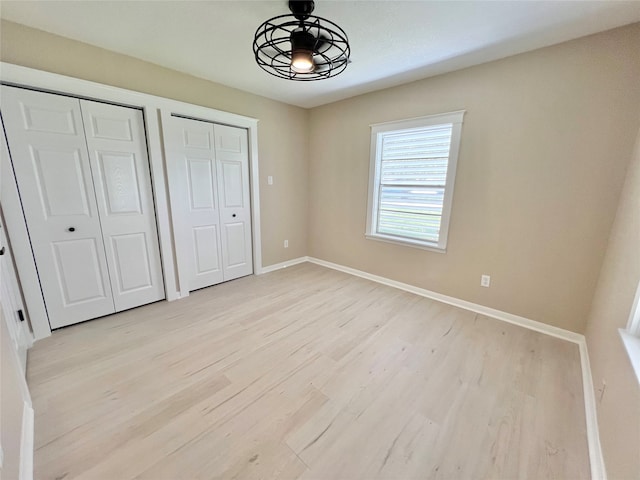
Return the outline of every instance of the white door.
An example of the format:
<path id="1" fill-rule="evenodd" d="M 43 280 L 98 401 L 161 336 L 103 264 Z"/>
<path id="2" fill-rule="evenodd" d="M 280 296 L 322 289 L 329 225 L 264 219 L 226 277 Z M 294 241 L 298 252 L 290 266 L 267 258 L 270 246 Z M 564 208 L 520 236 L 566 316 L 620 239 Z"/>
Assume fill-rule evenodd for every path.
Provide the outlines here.
<path id="1" fill-rule="evenodd" d="M 160 258 L 152 189 L 146 145 L 143 116 L 140 110 L 84 100 L 80 100 L 94 184 L 115 308 L 119 311 L 159 300 L 164 298 L 164 289 Z"/>
<path id="2" fill-rule="evenodd" d="M 23 375 L 26 375 L 26 368 L 27 350 L 33 345 L 33 337 L 29 329 L 25 309 L 20 291 L 18 282 L 13 263 L 13 256 L 6 235 L 2 215 L 0 215 L 0 295 L 3 312 L 6 320 L 10 335 L 19 358 Z"/>
<path id="3" fill-rule="evenodd" d="M 246 129 L 215 124 L 214 128 L 215 144 L 215 153 L 218 175 L 218 190 L 222 244 L 223 275 L 225 281 L 248 275 L 253 273 L 251 230 L 251 217 L 249 183 L 248 135 Z"/>
<path id="4" fill-rule="evenodd" d="M 10 87 L 2 86 L 1 109 L 11 156 L 51 327 L 56 328 L 115 312 L 104 251 L 104 247 L 79 103 L 78 99 Z"/>
<path id="5" fill-rule="evenodd" d="M 183 232 L 180 237 L 183 245 L 177 247 L 185 253 L 183 261 L 189 272 L 188 276 L 189 290 L 198 289 L 252 273 L 251 221 L 249 200 L 248 147 L 246 130 L 217 125 L 207 122 L 175 117 L 170 117 L 163 126 L 172 187 L 172 205 L 179 213 L 176 220 Z"/>
<path id="6" fill-rule="evenodd" d="M 171 170 L 176 176 L 175 181 L 179 195 L 173 199 L 179 207 L 180 213 L 176 219 L 182 227 L 183 249 L 186 253 L 184 260 L 189 271 L 188 277 L 189 291 L 213 285 L 223 281 L 221 250 L 221 240 L 217 188 L 218 183 L 215 159 L 213 124 L 171 116 L 169 125 L 164 125 L 164 130 L 168 157 L 168 161 L 172 163 Z"/>

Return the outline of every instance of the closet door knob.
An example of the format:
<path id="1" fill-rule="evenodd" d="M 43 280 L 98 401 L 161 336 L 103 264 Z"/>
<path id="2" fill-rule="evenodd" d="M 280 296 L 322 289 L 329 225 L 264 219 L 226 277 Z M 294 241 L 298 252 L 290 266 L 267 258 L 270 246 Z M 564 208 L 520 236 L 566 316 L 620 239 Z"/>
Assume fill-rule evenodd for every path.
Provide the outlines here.
<path id="1" fill-rule="evenodd" d="M 75 231 L 75 227 L 69 227 L 68 230 L 69 232 L 73 232 Z"/>
<path id="2" fill-rule="evenodd" d="M 233 216 L 231 217 L 234 217 L 235 219 L 236 215 L 235 213 L 231 215 Z"/>

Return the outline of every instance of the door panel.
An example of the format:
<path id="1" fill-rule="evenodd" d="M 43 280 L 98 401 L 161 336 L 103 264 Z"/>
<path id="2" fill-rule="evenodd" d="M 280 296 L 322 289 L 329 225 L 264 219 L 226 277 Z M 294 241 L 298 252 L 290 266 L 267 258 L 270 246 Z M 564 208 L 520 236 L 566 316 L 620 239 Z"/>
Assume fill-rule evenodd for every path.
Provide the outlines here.
<path id="1" fill-rule="evenodd" d="M 134 136 L 132 123 L 132 119 L 126 116 L 108 117 L 100 114 L 95 114 L 89 116 L 88 123 L 85 127 L 87 135 L 95 139 L 114 140 L 118 140 L 130 142 L 134 141 Z M 111 106 L 105 110 L 116 111 Z M 114 107 L 117 108 L 125 108 L 123 107 Z M 94 104 L 97 102 L 90 102 Z"/>
<path id="2" fill-rule="evenodd" d="M 224 277 L 225 281 L 244 276 L 253 273 L 251 230 L 251 218 L 249 184 L 249 170 L 248 135 L 245 129 L 215 124 L 214 129 L 215 137 L 215 152 L 219 178 L 220 220 L 224 233 L 222 237 L 222 256 Z"/>
<path id="3" fill-rule="evenodd" d="M 183 119 L 175 118 L 176 123 L 180 123 L 184 126 L 182 130 L 183 136 L 183 146 L 192 149 L 199 149 L 211 152 L 213 148 L 213 132 L 206 122 L 200 122 Z"/>
<path id="4" fill-rule="evenodd" d="M 246 256 L 245 241 L 245 226 L 243 222 L 239 222 L 237 223 L 228 223 L 224 225 L 226 234 L 227 246 L 227 262 L 229 267 L 234 267 L 240 265 L 246 264 L 248 260 Z"/>
<path id="5" fill-rule="evenodd" d="M 111 263 L 115 266 L 115 272 L 116 286 L 113 287 L 121 294 L 128 293 L 144 289 L 152 288 L 153 284 L 152 276 L 149 266 L 151 264 L 147 247 L 147 241 L 145 233 L 132 233 L 134 234 L 116 235 L 111 236 L 113 258 Z"/>
<path id="6" fill-rule="evenodd" d="M 67 307 L 107 297 L 108 288 L 103 279 L 98 273 L 100 269 L 100 253 L 97 248 L 95 239 L 90 238 L 86 239 L 76 239 L 58 242 L 52 242 L 52 254 L 55 260 L 55 265 L 64 305 Z"/>
<path id="7" fill-rule="evenodd" d="M 66 151 L 42 149 L 32 145 L 30 151 L 37 188 L 45 217 L 73 215 L 89 215 L 88 196 L 83 179 L 88 172 L 83 172 L 83 162 L 81 153 L 79 149 Z"/>
<path id="8" fill-rule="evenodd" d="M 184 248 L 187 253 L 184 259 L 189 271 L 188 278 L 188 289 L 193 290 L 217 284 L 223 281 L 222 263 L 220 249 L 221 243 L 219 221 L 217 171 L 215 165 L 214 138 L 213 125 L 205 122 L 172 117 L 168 125 L 164 125 L 169 155 L 168 161 L 173 163 L 174 171 L 179 175 L 178 198 L 174 201 L 180 205 L 181 219 L 185 232 L 183 237 L 185 242 Z"/>
<path id="9" fill-rule="evenodd" d="M 13 166 L 20 190 L 22 203 L 51 327 L 56 328 L 115 312 L 105 257 L 96 200 L 84 135 L 79 99 L 26 90 L 2 85 L 1 108 Z"/>
<path id="10" fill-rule="evenodd" d="M 244 208 L 244 197 L 242 163 L 240 162 L 222 161 L 222 174 L 224 187 L 222 191 L 223 195 L 223 205 L 227 208 Z"/>
<path id="11" fill-rule="evenodd" d="M 196 227 L 193 229 L 194 239 L 194 255 L 196 259 L 195 264 L 195 275 L 198 276 L 214 272 L 219 272 L 221 268 L 221 264 L 219 256 L 220 243 L 219 238 L 218 225 L 212 225 L 210 226 Z"/>
<path id="12" fill-rule="evenodd" d="M 131 154 L 96 152 L 99 171 L 99 178 L 103 181 L 102 188 L 105 193 L 105 212 L 108 215 L 125 214 L 143 214 L 141 206 L 141 197 L 139 189 L 139 182 L 137 177 L 135 157 Z"/>
<path id="13" fill-rule="evenodd" d="M 26 94 L 27 90 L 18 90 L 26 93 L 22 95 L 25 101 L 19 103 L 18 109 L 23 122 L 24 131 L 65 134 L 76 136 L 81 134 L 82 128 L 78 122 L 78 118 L 76 106 L 77 101 L 66 102 L 60 101 L 56 101 L 50 98 L 49 104 L 43 104 L 31 103 L 37 95 L 43 99 L 42 95 L 49 95 L 35 92 L 36 95 Z"/>
<path id="14" fill-rule="evenodd" d="M 108 268 L 112 281 L 112 289 L 116 312 L 162 299 L 164 292 L 150 174 L 142 112 L 136 109 L 82 100 L 80 104 L 85 125 L 86 138 L 94 180 L 98 210 L 100 215 Z"/>
<path id="15" fill-rule="evenodd" d="M 190 194 L 191 208 L 192 211 L 203 209 L 212 211 L 216 210 L 215 202 L 214 198 L 215 192 L 213 185 L 214 178 L 211 159 L 206 159 L 188 158 L 188 186 Z"/>

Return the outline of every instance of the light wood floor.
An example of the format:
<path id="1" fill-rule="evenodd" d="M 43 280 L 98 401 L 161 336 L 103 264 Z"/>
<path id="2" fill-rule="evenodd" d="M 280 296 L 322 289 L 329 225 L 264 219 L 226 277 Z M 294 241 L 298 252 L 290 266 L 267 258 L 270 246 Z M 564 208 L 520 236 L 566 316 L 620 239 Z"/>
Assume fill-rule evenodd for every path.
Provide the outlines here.
<path id="1" fill-rule="evenodd" d="M 36 412 L 35 479 L 211 479 L 215 478 L 288 479 L 372 479 L 589 478 L 589 469 L 579 356 L 576 345 L 371 282 L 307 263 L 259 277 L 252 276 L 193 293 L 187 300 L 158 303 L 58 331 L 30 351 L 28 377 Z"/>

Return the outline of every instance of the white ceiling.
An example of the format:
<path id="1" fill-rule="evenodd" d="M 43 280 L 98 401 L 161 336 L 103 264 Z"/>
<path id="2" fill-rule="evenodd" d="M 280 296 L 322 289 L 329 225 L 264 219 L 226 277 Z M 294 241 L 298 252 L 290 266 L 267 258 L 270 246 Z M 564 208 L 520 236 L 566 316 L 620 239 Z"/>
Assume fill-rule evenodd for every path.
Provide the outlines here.
<path id="1" fill-rule="evenodd" d="M 255 30 L 265 19 L 288 12 L 287 0 L 233 1 L 1 1 L 0 16 L 6 19 L 131 56 L 199 77 L 295 105 L 308 108 L 379 89 L 501 58 L 631 23 L 640 21 L 640 1 L 370 1 L 316 0 L 314 14 L 334 21 L 347 32 L 352 49 L 351 62 L 345 72 L 334 78 L 313 82 L 295 82 L 273 77 L 260 69 L 255 63 L 251 46 Z"/>

